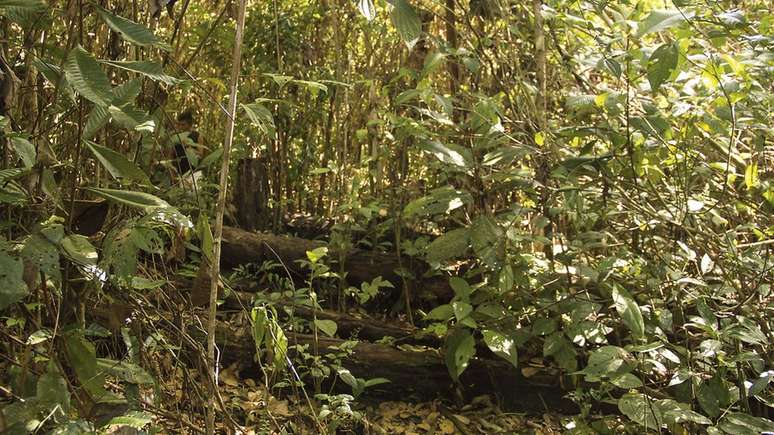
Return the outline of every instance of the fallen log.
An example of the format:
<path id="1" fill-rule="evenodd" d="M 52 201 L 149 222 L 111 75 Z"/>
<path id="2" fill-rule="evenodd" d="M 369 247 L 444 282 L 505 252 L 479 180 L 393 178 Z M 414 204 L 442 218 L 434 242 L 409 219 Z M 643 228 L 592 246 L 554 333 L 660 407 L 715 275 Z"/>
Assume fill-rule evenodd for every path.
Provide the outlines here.
<path id="1" fill-rule="evenodd" d="M 300 283 L 308 273 L 299 265 L 298 260 L 307 260 L 306 252 L 325 245 L 322 242 L 287 236 L 282 236 L 266 233 L 254 233 L 231 227 L 223 227 L 221 265 L 228 268 L 249 263 L 261 263 L 268 260 L 282 262 L 294 280 Z M 396 255 L 387 253 L 357 249 L 351 249 L 342 255 L 335 251 L 328 252 L 328 261 L 337 261 L 343 256 L 343 269 L 346 273 L 346 279 L 349 284 L 357 287 L 364 282 L 369 282 L 379 276 L 393 284 L 396 294 L 400 294 L 399 289 L 403 288 L 403 280 L 399 274 L 401 262 Z M 414 286 L 417 291 L 412 292 L 416 297 L 428 302 L 447 301 L 453 296 L 453 291 L 445 278 L 434 277 L 422 280 L 419 284 Z M 421 277 L 429 268 L 425 263 L 417 259 L 405 258 L 402 267 L 409 270 L 416 276 Z M 338 266 L 334 265 L 331 270 L 338 271 Z"/>
<path id="2" fill-rule="evenodd" d="M 360 342 L 354 347 L 352 355 L 343 359 L 342 366 L 350 371 L 353 376 L 366 379 L 385 378 L 391 382 L 368 388 L 366 396 L 400 400 L 432 400 L 438 398 L 454 399 L 462 395 L 465 399 L 484 394 L 495 395 L 505 408 L 528 413 L 542 413 L 547 411 L 574 414 L 579 411 L 577 405 L 564 397 L 568 392 L 559 387 L 555 379 L 549 378 L 536 381 L 538 377 L 524 378 L 515 367 L 504 361 L 474 358 L 461 376 L 459 385 L 455 386 L 450 377 L 441 354 L 434 350 L 402 350 L 384 345 Z M 252 338 L 248 335 L 241 336 L 229 330 L 221 330 L 218 337 L 222 361 L 226 365 L 236 362 L 242 363 L 242 375 L 263 378 L 259 368 L 252 362 L 255 349 Z M 337 352 L 336 348 L 343 344 L 344 340 L 318 336 L 318 349 L 321 354 Z M 288 334 L 289 344 L 309 345 L 308 352 L 313 348 L 314 336 L 302 334 Z M 338 380 L 334 385 L 338 392 L 351 393 L 348 386 Z M 312 379 L 305 379 L 309 386 Z"/>

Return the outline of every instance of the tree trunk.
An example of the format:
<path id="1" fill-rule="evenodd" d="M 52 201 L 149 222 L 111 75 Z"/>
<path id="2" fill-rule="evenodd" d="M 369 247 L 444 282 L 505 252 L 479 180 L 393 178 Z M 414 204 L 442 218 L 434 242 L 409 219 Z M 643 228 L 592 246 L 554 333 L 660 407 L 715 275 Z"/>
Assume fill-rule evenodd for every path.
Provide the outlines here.
<path id="1" fill-rule="evenodd" d="M 356 377 L 365 379 L 386 378 L 391 382 L 366 389 L 366 396 L 400 400 L 432 400 L 438 398 L 455 398 L 461 394 L 468 399 L 482 394 L 495 394 L 505 408 L 523 412 L 539 414 L 547 411 L 574 414 L 578 412 L 577 405 L 563 397 L 567 392 L 559 387 L 554 377 L 550 376 L 538 381 L 539 375 L 529 378 L 522 376 L 518 370 L 505 361 L 473 358 L 460 377 L 459 386 L 455 386 L 448 372 L 442 355 L 436 351 L 405 351 L 384 345 L 361 342 L 354 347 L 352 355 L 343 359 L 341 364 Z M 255 343 L 249 334 L 240 336 L 232 331 L 222 330 L 218 335 L 224 365 L 239 362 L 244 363 L 242 374 L 255 376 L 262 379 L 260 368 L 254 363 Z M 337 338 L 318 337 L 317 348 L 322 355 L 340 351 L 336 349 L 346 341 Z M 310 349 L 314 347 L 314 337 L 310 335 L 289 333 L 288 344 L 309 345 Z M 338 380 L 334 385 L 339 392 L 350 393 L 349 386 Z M 311 384 L 311 379 L 303 380 Z"/>
<path id="2" fill-rule="evenodd" d="M 223 227 L 223 241 L 221 262 L 224 267 L 233 267 L 249 263 L 261 263 L 266 260 L 280 261 L 285 265 L 295 281 L 301 283 L 308 272 L 299 266 L 297 260 L 306 259 L 306 252 L 325 245 L 321 242 L 292 237 L 261 233 L 254 233 L 231 227 Z M 345 256 L 344 269 L 347 273 L 346 280 L 350 285 L 357 286 L 364 282 L 369 282 L 379 276 L 392 283 L 396 293 L 403 287 L 403 281 L 396 271 L 399 267 L 399 260 L 395 254 L 352 249 Z M 423 293 L 415 296 L 427 302 L 448 301 L 453 293 L 446 279 L 438 277 L 424 280 L 418 288 L 423 288 Z M 420 276 L 429 268 L 421 260 L 414 260 L 414 276 Z M 330 252 L 329 258 L 340 258 L 336 252 Z"/>
<path id="3" fill-rule="evenodd" d="M 240 227 L 249 230 L 262 230 L 271 226 L 271 214 L 268 207 L 270 194 L 269 189 L 268 167 L 265 158 L 247 158 L 239 160 L 235 194 L 237 221 Z"/>

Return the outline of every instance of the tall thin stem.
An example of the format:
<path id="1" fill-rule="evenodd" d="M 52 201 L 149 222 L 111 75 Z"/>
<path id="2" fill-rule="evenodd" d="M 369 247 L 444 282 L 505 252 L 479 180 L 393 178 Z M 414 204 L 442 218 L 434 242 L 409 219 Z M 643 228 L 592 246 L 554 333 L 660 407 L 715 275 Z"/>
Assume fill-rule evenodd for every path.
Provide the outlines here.
<path id="1" fill-rule="evenodd" d="M 240 0 L 237 23 L 230 84 L 230 93 L 228 121 L 222 157 L 214 236 L 214 250 L 210 267 L 210 294 L 208 336 L 207 346 L 208 360 L 212 369 L 210 386 L 211 390 L 207 412 L 207 434 L 215 434 L 215 400 L 217 393 L 218 364 L 215 358 L 215 338 L 217 303 L 220 268 L 221 244 L 223 228 L 223 219 L 227 196 L 231 146 L 233 142 L 237 103 L 237 87 L 240 75 L 241 61 L 241 53 L 245 20 L 246 0 Z"/>

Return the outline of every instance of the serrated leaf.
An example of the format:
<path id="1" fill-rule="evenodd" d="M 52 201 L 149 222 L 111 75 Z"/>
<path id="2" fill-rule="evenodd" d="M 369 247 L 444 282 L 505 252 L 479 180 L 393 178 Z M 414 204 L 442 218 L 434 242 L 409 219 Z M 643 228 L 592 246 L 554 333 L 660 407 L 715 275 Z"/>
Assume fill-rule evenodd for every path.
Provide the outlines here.
<path id="1" fill-rule="evenodd" d="M 104 63 L 120 69 L 137 73 L 156 81 L 164 83 L 168 85 L 174 85 L 180 82 L 180 80 L 163 72 L 163 67 L 160 63 L 145 61 L 101 61 Z"/>
<path id="2" fill-rule="evenodd" d="M 70 53 L 64 67 L 65 75 L 69 84 L 81 95 L 93 103 L 105 106 L 109 105 L 113 98 L 112 86 L 107 76 L 93 56 L 80 46 L 76 46 Z"/>
<path id="3" fill-rule="evenodd" d="M 134 181 L 144 184 L 150 184 L 150 181 L 146 174 L 135 164 L 119 153 L 113 150 L 90 141 L 86 140 L 83 142 L 97 159 L 114 178 L 129 181 Z"/>
<path id="4" fill-rule="evenodd" d="M 639 23 L 636 35 L 638 38 L 649 33 L 662 31 L 682 23 L 687 19 L 689 19 L 694 15 L 691 13 L 684 13 L 678 10 L 654 10 L 642 21 Z"/>
<path id="5" fill-rule="evenodd" d="M 445 360 L 449 373 L 454 380 L 458 381 L 460 376 L 468 366 L 470 360 L 475 354 L 475 340 L 467 329 L 457 328 L 447 339 L 445 349 Z"/>
<path id="6" fill-rule="evenodd" d="M 516 368 L 518 368 L 518 355 L 516 346 L 514 340 L 506 335 L 494 330 L 484 330 L 482 333 L 484 340 L 487 345 L 492 352 L 509 362 Z"/>
<path id="7" fill-rule="evenodd" d="M 86 188 L 85 190 L 90 191 L 106 199 L 130 206 L 144 209 L 163 208 L 170 207 L 167 202 L 153 195 L 144 192 L 102 188 Z"/>
<path id="8" fill-rule="evenodd" d="M 390 14 L 390 18 L 398 33 L 410 50 L 413 48 L 420 38 L 422 31 L 421 27 L 422 23 L 419 17 L 412 6 L 405 0 L 390 0 L 393 7 Z"/>
<path id="9" fill-rule="evenodd" d="M 139 46 L 154 46 L 167 51 L 171 50 L 169 46 L 154 34 L 151 30 L 144 26 L 122 17 L 113 14 L 102 8 L 97 6 L 97 11 L 100 16 L 111 29 L 121 35 L 126 41 Z"/>
<path id="10" fill-rule="evenodd" d="M 679 51 L 676 44 L 671 43 L 669 44 L 664 44 L 659 47 L 653 52 L 648 61 L 647 70 L 647 76 L 653 93 L 657 92 L 661 85 L 667 81 L 674 71 L 677 66 L 679 57 Z"/>

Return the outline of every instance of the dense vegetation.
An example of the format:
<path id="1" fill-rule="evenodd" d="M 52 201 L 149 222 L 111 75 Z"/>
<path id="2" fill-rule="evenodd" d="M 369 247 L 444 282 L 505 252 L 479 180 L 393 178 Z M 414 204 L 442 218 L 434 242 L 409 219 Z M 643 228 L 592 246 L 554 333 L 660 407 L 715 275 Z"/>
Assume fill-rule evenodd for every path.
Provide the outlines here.
<path id="1" fill-rule="evenodd" d="M 490 394 L 502 409 L 532 412 L 542 402 L 569 432 L 759 433 L 773 430 L 774 232 L 774 14 L 769 0 L 725 1 L 470 0 L 168 1 L 0 0 L 0 198 L 2 233 L 0 240 L 0 429 L 10 433 L 107 433 L 119 427 L 155 432 L 337 433 L 378 431 L 364 411 L 367 400 L 437 396 L 448 406 L 460 406 L 477 394 Z M 223 396 L 225 387 L 239 384 L 255 404 L 247 408 Z M 465 422 L 452 416 L 452 431 L 466 432 Z M 289 399 L 291 411 L 270 404 Z M 533 397 L 532 409 L 518 397 Z"/>

